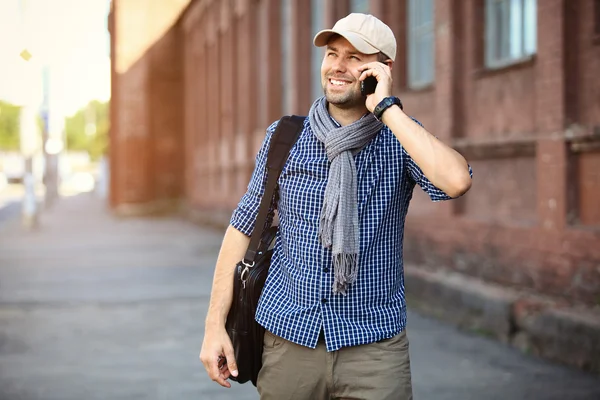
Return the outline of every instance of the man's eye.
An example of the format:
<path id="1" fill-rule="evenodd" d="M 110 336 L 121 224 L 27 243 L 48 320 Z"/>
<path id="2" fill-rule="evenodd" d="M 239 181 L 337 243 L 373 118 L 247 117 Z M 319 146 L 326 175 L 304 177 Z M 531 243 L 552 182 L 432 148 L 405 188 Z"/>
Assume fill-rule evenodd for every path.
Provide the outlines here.
<path id="1" fill-rule="evenodd" d="M 351 56 L 350 58 L 354 60 L 360 61 L 360 58 L 356 56 Z"/>

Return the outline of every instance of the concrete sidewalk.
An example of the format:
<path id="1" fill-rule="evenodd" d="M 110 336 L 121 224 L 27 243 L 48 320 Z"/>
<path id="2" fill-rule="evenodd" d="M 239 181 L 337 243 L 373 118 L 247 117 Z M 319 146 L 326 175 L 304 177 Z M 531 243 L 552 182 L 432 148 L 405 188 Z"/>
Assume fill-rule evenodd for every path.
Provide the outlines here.
<path id="1" fill-rule="evenodd" d="M 254 386 L 234 384 L 232 390 L 223 389 L 208 379 L 198 359 L 214 266 L 221 239 L 221 232 L 207 230 L 178 218 L 117 219 L 111 216 L 100 201 L 91 194 L 62 199 L 42 214 L 38 231 L 25 232 L 16 221 L 0 229 L 0 400 L 163 399 L 259 399 Z M 525 355 L 512 347 L 481 336 L 461 332 L 451 326 L 409 313 L 409 333 L 415 399 L 582 399 L 600 399 L 600 381 L 594 376 Z"/>
<path id="2" fill-rule="evenodd" d="M 512 345 L 524 352 L 569 365 L 592 372 L 600 377 L 600 307 L 590 307 L 568 304 L 563 300 L 545 297 L 494 284 L 453 272 L 440 270 L 432 271 L 408 265 L 405 269 L 406 284 L 409 306 L 425 315 L 429 315 L 457 326 L 464 330 L 476 332 Z"/>
<path id="3" fill-rule="evenodd" d="M 56 400 L 77 399 L 257 399 L 254 387 L 238 385 L 229 391 L 222 390 L 208 379 L 198 359 L 214 264 L 220 243 L 219 235 L 181 220 L 160 218 L 119 220 L 110 215 L 101 201 L 89 193 L 75 197 L 62 199 L 51 209 L 43 212 L 38 231 L 24 231 L 16 219 L 0 230 L 0 399 Z"/>

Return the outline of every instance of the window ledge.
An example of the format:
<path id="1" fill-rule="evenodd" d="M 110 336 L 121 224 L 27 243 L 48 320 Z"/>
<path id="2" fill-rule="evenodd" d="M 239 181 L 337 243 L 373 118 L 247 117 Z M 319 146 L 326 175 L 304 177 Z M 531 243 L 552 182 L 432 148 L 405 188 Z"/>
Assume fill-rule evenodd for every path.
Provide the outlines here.
<path id="1" fill-rule="evenodd" d="M 422 84 L 418 85 L 418 84 L 411 86 L 406 86 L 406 87 L 403 92 L 406 93 L 418 93 L 432 91 L 434 88 L 434 83 L 432 82 L 428 82 L 430 83 Z"/>
<path id="2" fill-rule="evenodd" d="M 525 68 L 533 65 L 536 59 L 535 55 L 531 55 L 520 58 L 509 60 L 494 66 L 488 66 L 474 70 L 474 74 L 476 78 L 489 76 L 506 72 L 512 70 L 516 69 Z"/>

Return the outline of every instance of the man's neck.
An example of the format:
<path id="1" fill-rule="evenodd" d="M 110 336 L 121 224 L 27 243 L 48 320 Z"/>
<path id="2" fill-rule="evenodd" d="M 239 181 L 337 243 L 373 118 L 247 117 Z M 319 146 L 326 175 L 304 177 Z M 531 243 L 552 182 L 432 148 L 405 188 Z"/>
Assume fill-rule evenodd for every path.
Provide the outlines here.
<path id="1" fill-rule="evenodd" d="M 339 108 L 334 105 L 327 103 L 329 113 L 341 126 L 345 126 L 351 124 L 356 121 L 363 117 L 368 111 L 367 107 L 358 107 L 346 109 Z"/>

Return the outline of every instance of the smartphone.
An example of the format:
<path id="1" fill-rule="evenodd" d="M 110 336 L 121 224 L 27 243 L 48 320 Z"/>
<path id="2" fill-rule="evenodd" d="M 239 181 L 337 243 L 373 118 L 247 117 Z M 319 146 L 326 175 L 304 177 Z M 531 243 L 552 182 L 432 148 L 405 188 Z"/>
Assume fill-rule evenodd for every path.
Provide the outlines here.
<path id="1" fill-rule="evenodd" d="M 378 82 L 376 78 L 373 76 L 369 76 L 362 81 L 361 82 L 361 92 L 363 96 L 366 96 L 375 92 L 376 87 Z"/>

